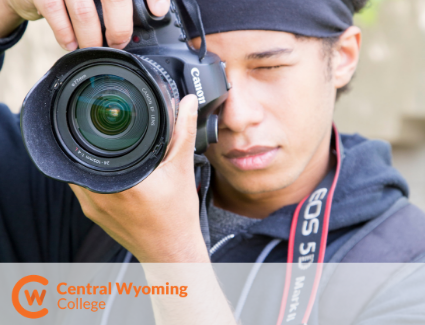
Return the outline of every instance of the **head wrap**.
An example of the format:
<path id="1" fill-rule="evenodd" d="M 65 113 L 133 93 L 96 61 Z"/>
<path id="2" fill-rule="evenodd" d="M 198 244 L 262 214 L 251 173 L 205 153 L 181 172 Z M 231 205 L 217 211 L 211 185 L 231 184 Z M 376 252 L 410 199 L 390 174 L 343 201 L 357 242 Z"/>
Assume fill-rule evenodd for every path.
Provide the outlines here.
<path id="1" fill-rule="evenodd" d="M 230 31 L 241 30 L 260 30 L 283 31 L 305 36 L 324 38 L 338 36 L 343 33 L 346 29 L 352 25 L 352 18 L 355 11 L 351 0 L 197 0 L 200 8 L 204 27 L 206 34 L 211 34 Z M 188 31 L 191 38 L 199 36 L 199 34 L 192 24 L 187 24 Z"/>

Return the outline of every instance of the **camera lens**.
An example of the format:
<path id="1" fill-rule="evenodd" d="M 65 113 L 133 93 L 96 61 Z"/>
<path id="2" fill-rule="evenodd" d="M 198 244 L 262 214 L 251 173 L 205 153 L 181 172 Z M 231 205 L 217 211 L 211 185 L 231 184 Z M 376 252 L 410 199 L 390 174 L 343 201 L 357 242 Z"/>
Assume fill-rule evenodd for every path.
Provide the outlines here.
<path id="1" fill-rule="evenodd" d="M 130 82 L 121 77 L 114 75 L 105 74 L 92 77 L 81 83 L 76 90 L 70 102 L 70 110 L 69 123 L 74 126 L 74 131 L 82 144 L 90 145 L 102 150 L 110 152 L 115 152 L 124 150 L 138 143 L 143 137 L 146 131 L 148 123 L 148 108 L 145 100 L 137 88 Z"/>
<path id="2" fill-rule="evenodd" d="M 212 89 L 211 102 L 200 109 L 198 120 L 198 133 L 195 150 L 206 147 L 211 137 L 207 127 L 210 123 L 209 114 L 224 101 L 226 93 L 223 74 L 218 57 L 209 56 L 202 64 L 188 52 L 179 49 L 177 54 L 181 52 L 181 57 L 172 55 L 167 59 L 169 49 L 153 46 L 147 46 L 130 52 L 108 48 L 88 48 L 74 51 L 61 58 L 27 95 L 23 104 L 21 116 L 21 125 L 24 144 L 34 163 L 41 172 L 54 179 L 79 185 L 99 193 L 115 193 L 131 188 L 149 176 L 162 162 L 170 145 L 178 113 L 180 97 L 179 92 L 189 92 L 194 86 L 192 72 L 202 67 L 206 80 L 211 79 L 208 89 Z M 149 57 L 141 56 L 143 52 Z M 154 61 L 151 56 L 159 62 Z"/>
<path id="3" fill-rule="evenodd" d="M 103 95 L 97 98 L 93 104 L 91 112 L 91 119 L 97 130 L 106 135 L 118 135 L 128 128 L 132 119 L 132 108 L 122 97 L 106 94 L 108 95 Z"/>
<path id="4" fill-rule="evenodd" d="M 174 129 L 180 97 L 177 86 L 166 70 L 153 60 L 123 51 L 107 48 L 89 48 L 72 52 L 58 61 L 52 69 L 29 94 L 23 105 L 22 128 L 26 146 L 37 167 L 48 176 L 66 182 L 80 185 L 100 193 L 116 193 L 132 187 L 150 175 L 159 165 L 167 152 Z"/>
<path id="5" fill-rule="evenodd" d="M 167 148 L 173 129 L 179 96 L 173 80 L 151 63 L 135 57 L 131 57 L 137 65 L 121 60 L 96 59 L 90 62 L 84 61 L 82 66 L 77 67 L 67 75 L 63 82 L 59 85 L 52 112 L 54 130 L 56 138 L 61 147 L 73 160 L 79 168 L 89 168 L 98 172 L 115 173 L 128 173 L 139 164 L 147 166 L 156 166 Z M 105 54 L 110 51 L 98 50 Z M 111 53 L 116 54 L 115 50 Z"/>

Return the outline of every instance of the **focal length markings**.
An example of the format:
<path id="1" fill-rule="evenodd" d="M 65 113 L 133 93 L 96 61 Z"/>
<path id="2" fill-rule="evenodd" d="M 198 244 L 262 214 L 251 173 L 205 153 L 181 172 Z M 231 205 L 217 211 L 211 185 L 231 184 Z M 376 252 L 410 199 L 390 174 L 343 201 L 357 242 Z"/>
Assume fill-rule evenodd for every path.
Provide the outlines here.
<path id="1" fill-rule="evenodd" d="M 86 153 L 86 152 L 81 151 L 78 147 L 76 147 L 75 152 L 75 154 L 93 163 L 100 165 L 108 166 L 110 162 L 109 160 L 102 160 L 95 158 L 94 158 Z"/>

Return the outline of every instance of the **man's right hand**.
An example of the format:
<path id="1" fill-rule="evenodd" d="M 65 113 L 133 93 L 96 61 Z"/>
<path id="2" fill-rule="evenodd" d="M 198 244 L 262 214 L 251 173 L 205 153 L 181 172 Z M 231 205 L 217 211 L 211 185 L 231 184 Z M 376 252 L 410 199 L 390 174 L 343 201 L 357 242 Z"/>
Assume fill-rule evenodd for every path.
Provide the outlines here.
<path id="1" fill-rule="evenodd" d="M 69 51 L 75 50 L 78 47 L 82 48 L 91 47 L 102 46 L 102 38 L 100 22 L 93 0 L 0 0 L 0 38 L 6 37 L 25 20 L 36 20 L 44 17 L 47 21 L 52 29 L 59 44 L 65 49 Z M 106 29 L 106 38 L 109 46 L 119 49 L 123 49 L 129 42 L 133 31 L 133 13 L 132 0 L 102 0 L 103 11 Z M 163 16 L 169 11 L 170 0 L 146 0 L 151 13 L 156 16 Z"/>

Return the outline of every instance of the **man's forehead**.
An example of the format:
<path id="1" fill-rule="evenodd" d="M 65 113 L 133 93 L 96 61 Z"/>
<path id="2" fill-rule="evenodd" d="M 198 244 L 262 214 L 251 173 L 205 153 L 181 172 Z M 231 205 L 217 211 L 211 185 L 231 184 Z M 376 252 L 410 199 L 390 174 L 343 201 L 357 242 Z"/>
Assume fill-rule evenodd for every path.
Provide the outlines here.
<path id="1" fill-rule="evenodd" d="M 230 32 L 211 34 L 206 36 L 208 50 L 222 57 L 231 55 L 239 59 L 250 60 L 257 60 L 287 56 L 293 53 L 297 48 L 297 39 L 294 34 L 284 32 L 266 31 L 234 31 Z M 193 40 L 195 47 L 200 47 L 200 38 L 198 37 Z"/>

